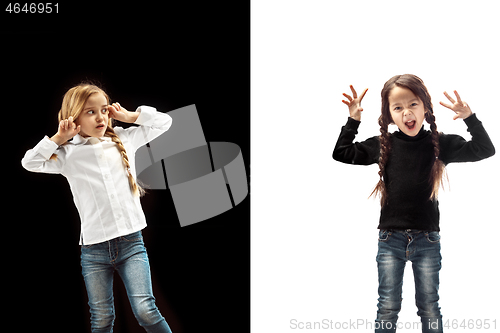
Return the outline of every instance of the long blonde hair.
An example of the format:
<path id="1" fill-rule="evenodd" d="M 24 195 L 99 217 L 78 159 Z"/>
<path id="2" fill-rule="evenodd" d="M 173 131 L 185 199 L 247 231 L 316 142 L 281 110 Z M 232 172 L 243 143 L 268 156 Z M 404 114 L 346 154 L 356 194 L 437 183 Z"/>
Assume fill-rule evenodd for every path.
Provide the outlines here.
<path id="1" fill-rule="evenodd" d="M 106 99 L 109 106 L 110 102 L 110 98 L 103 90 L 95 85 L 86 83 L 83 83 L 68 90 L 64 96 L 61 108 L 58 114 L 58 121 L 68 119 L 71 115 L 75 122 L 82 111 L 87 100 L 92 94 L 101 93 Z M 145 194 L 145 190 L 139 185 L 132 175 L 130 168 L 129 159 L 124 146 L 120 139 L 113 130 L 113 119 L 109 118 L 106 130 L 104 136 L 109 136 L 116 145 L 122 157 L 124 167 L 126 169 L 130 186 L 133 195 L 141 197 Z M 49 159 L 57 160 L 57 155 L 53 154 Z"/>

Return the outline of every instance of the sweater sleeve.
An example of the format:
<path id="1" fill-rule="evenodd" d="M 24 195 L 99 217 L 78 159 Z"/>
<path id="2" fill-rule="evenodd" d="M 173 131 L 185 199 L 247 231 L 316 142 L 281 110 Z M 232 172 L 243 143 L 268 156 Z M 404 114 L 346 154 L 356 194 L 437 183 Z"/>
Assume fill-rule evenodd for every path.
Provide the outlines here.
<path id="1" fill-rule="evenodd" d="M 464 120 L 468 128 L 467 131 L 471 134 L 472 138 L 469 142 L 459 135 L 440 135 L 440 159 L 446 164 L 454 162 L 472 162 L 481 160 L 493 156 L 495 153 L 495 149 L 491 140 L 484 128 L 481 121 L 478 120 L 476 113 Z"/>
<path id="2" fill-rule="evenodd" d="M 345 126 L 343 126 L 341 132 L 334 149 L 332 156 L 335 160 L 343 163 L 361 165 L 368 165 L 378 163 L 380 152 L 380 144 L 379 137 L 373 137 L 361 142 L 353 142 L 359 126 L 361 122 L 349 117 Z"/>

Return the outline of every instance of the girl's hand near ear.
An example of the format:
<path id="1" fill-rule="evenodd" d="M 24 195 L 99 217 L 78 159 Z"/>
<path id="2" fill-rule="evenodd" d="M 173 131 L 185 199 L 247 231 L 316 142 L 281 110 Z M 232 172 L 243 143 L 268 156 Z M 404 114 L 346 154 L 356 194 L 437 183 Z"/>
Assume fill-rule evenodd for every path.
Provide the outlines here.
<path id="1" fill-rule="evenodd" d="M 109 117 L 125 123 L 134 123 L 137 119 L 140 113 L 138 112 L 129 112 L 118 103 L 112 103 L 114 104 L 108 106 L 107 108 L 109 113 Z"/>
<path id="2" fill-rule="evenodd" d="M 457 101 L 456 101 L 446 92 L 444 92 L 444 94 L 449 100 L 453 105 L 446 104 L 442 102 L 440 102 L 441 105 L 455 112 L 456 114 L 453 119 L 455 120 L 460 118 L 465 119 L 469 117 L 469 116 L 473 114 L 468 104 L 462 101 L 457 91 L 455 90 L 454 92 L 457 99 Z"/>
<path id="3" fill-rule="evenodd" d="M 62 120 L 61 120 L 59 124 L 58 131 L 54 136 L 49 139 L 59 145 L 61 145 L 72 138 L 77 134 L 79 133 L 81 129 L 80 125 L 77 126 L 73 120 L 74 119 L 71 115 L 68 119 Z"/>
<path id="4" fill-rule="evenodd" d="M 343 100 L 341 101 L 349 107 L 349 109 L 350 117 L 356 120 L 360 121 L 361 119 L 361 111 L 362 113 L 363 109 L 361 106 L 361 102 L 365 95 L 368 89 L 367 87 L 364 91 L 363 91 L 359 97 L 358 97 L 357 93 L 353 87 L 354 86 L 350 85 L 350 88 L 352 92 L 353 96 L 348 95 L 344 93 L 343 95 L 350 101 Z"/>

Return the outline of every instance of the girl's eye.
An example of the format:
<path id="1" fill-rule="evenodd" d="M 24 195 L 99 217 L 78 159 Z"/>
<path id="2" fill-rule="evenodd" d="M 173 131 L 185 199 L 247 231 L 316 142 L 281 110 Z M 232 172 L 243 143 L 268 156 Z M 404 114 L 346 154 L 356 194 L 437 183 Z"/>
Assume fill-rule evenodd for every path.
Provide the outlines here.
<path id="1" fill-rule="evenodd" d="M 107 114 L 108 112 L 107 108 L 103 109 L 100 111 L 104 114 Z"/>
<path id="2" fill-rule="evenodd" d="M 86 113 L 91 114 L 95 113 L 94 112 L 93 110 L 90 110 Z"/>
<path id="3" fill-rule="evenodd" d="M 397 111 L 401 110 L 401 107 L 395 107 L 394 110 Z"/>
<path id="4" fill-rule="evenodd" d="M 412 103 L 411 107 L 412 106 L 416 106 L 418 104 L 416 103 Z"/>

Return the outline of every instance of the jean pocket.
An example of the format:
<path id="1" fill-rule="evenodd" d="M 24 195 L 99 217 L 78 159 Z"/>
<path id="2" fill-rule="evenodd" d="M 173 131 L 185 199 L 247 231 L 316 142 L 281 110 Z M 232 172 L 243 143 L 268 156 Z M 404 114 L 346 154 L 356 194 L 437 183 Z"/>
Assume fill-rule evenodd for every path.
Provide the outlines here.
<path id="1" fill-rule="evenodd" d="M 378 240 L 382 242 L 387 242 L 390 237 L 392 233 L 392 232 L 388 230 L 383 230 L 383 229 L 379 231 L 379 235 Z"/>
<path id="2" fill-rule="evenodd" d="M 436 244 L 434 243 L 439 243 L 441 237 L 438 231 L 433 231 L 429 232 L 426 232 L 425 235 L 428 242 L 431 243 Z"/>
<path id="3" fill-rule="evenodd" d="M 122 240 L 129 242 L 137 241 L 141 241 L 143 239 L 141 230 L 137 232 L 127 235 L 121 237 Z"/>

